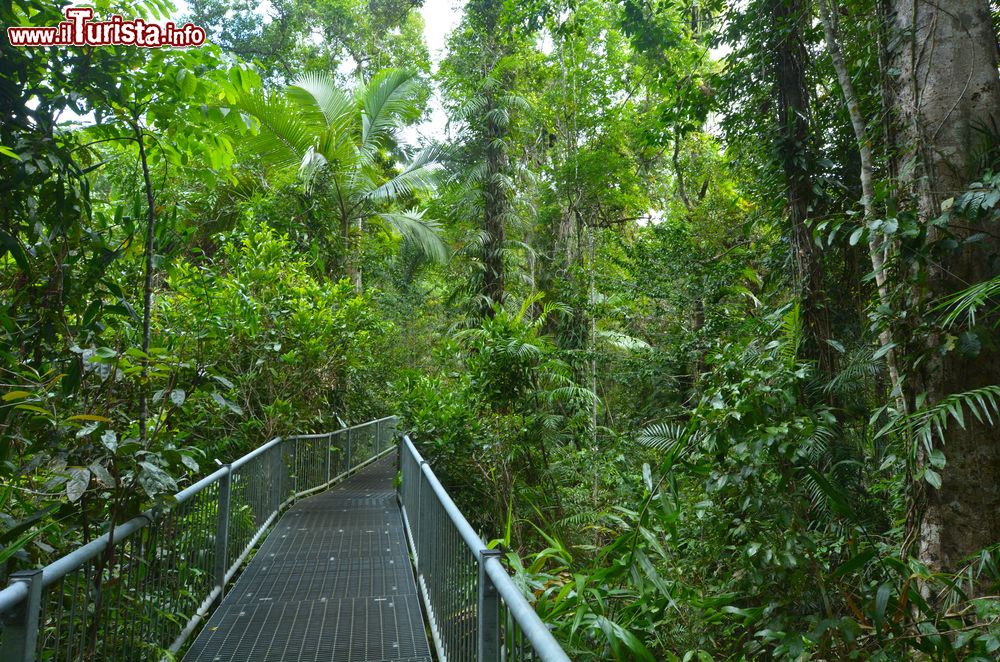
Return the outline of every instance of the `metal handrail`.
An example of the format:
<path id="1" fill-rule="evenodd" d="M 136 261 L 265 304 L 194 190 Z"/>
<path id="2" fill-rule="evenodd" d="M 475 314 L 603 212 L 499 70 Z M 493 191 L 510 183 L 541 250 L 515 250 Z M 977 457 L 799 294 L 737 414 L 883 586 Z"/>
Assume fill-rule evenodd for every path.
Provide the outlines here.
<path id="1" fill-rule="evenodd" d="M 113 640 L 115 660 L 150 659 L 150 648 L 176 654 L 222 596 L 227 585 L 284 508 L 304 496 L 323 489 L 397 449 L 388 442 L 395 434 L 396 417 L 390 416 L 331 432 L 275 438 L 174 495 L 169 507 L 156 506 L 40 569 L 11 573 L 9 586 L 0 591 L 0 660 L 33 660 L 44 651 L 47 659 L 107 659 L 108 641 Z M 153 616 L 150 623 L 118 622 L 133 604 Z M 117 548 L 114 561 L 108 566 L 92 564 L 110 545 Z M 104 653 L 97 653 L 95 642 L 101 639 Z M 334 470 L 334 455 L 344 462 Z M 177 615 L 188 620 L 178 629 Z M 195 542 L 177 541 L 185 537 L 198 538 Z M 127 593 L 130 580 L 138 590 Z M 110 624 L 100 621 L 113 614 Z M 202 596 L 189 594 L 204 589 Z"/>
<path id="2" fill-rule="evenodd" d="M 489 550 L 461 512 L 409 438 L 406 434 L 399 439 L 401 477 L 398 492 L 405 527 L 438 658 L 444 662 L 492 662 L 526 660 L 545 662 L 569 662 L 569 658 L 504 568 L 496 550 Z"/>

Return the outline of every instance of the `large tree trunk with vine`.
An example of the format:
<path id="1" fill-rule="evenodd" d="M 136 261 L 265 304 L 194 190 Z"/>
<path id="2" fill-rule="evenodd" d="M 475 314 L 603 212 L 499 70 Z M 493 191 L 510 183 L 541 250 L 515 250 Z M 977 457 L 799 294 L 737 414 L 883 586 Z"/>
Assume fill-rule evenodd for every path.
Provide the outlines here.
<path id="1" fill-rule="evenodd" d="M 832 375 L 835 367 L 833 349 L 826 341 L 832 336 L 819 251 L 813 243 L 808 222 L 812 197 L 812 182 L 807 158 L 810 133 L 807 119 L 810 113 L 805 69 L 807 56 L 802 37 L 803 22 L 810 18 L 805 0 L 772 0 L 771 8 L 775 30 L 773 47 L 777 98 L 778 152 L 785 181 L 786 201 L 790 224 L 792 256 L 797 287 L 800 291 L 804 324 L 807 337 L 807 352 L 823 373 Z"/>
<path id="2" fill-rule="evenodd" d="M 360 294 L 362 290 L 362 282 L 361 269 L 357 257 L 354 253 L 355 250 L 354 239 L 352 232 L 355 228 L 350 218 L 346 214 L 342 217 L 340 230 L 342 247 L 342 258 L 343 272 L 351 281 L 354 286 L 356 292 Z M 360 236 L 360 220 L 357 220 L 357 235 Z"/>
<path id="3" fill-rule="evenodd" d="M 486 95 L 485 115 L 486 119 L 485 145 L 485 157 L 486 173 L 483 187 L 484 203 L 484 223 L 485 239 L 483 248 L 484 254 L 484 293 L 490 304 L 502 304 L 505 288 L 505 276 L 503 260 L 503 251 L 506 238 L 504 219 L 507 211 L 507 200 L 502 181 L 502 174 L 505 167 L 503 145 L 505 130 L 494 118 L 496 109 L 494 93 L 490 90 Z M 488 316 L 493 317 L 493 311 L 491 306 L 485 311 Z"/>
<path id="4" fill-rule="evenodd" d="M 484 102 L 481 118 L 481 134 L 485 172 L 482 184 L 483 206 L 483 230 L 484 236 L 482 261 L 484 269 L 482 293 L 487 301 L 482 314 L 489 317 L 494 315 L 493 304 L 502 304 L 506 287 L 503 255 L 506 238 L 505 218 L 510 207 L 502 177 L 508 166 L 505 144 L 509 127 L 502 118 L 500 95 L 514 84 L 508 72 L 501 73 L 501 84 L 488 86 L 483 92 Z M 498 33 L 502 3 L 497 0 L 473 0 L 467 5 L 466 12 L 474 18 L 481 35 L 484 59 L 482 73 L 485 81 L 496 74 L 495 69 L 503 55 L 502 38 Z"/>
<path id="5" fill-rule="evenodd" d="M 985 167 L 979 160 L 986 138 L 979 130 L 1000 119 L 1000 82 L 997 70 L 997 45 L 988 0 L 950 0 L 946 3 L 927 0 L 894 0 L 895 29 L 900 39 L 893 55 L 899 76 L 895 84 L 901 172 L 928 233 L 930 258 L 923 266 L 920 281 L 923 301 L 932 301 L 998 274 L 998 245 L 995 229 L 982 221 L 961 221 L 945 229 L 929 224 L 941 214 L 942 202 L 961 194 Z M 923 512 L 919 522 L 919 557 L 932 568 L 949 571 L 960 569 L 964 558 L 982 548 L 1000 542 L 1000 427 L 981 425 L 967 416 L 964 430 L 956 421 L 949 422 L 941 448 L 947 460 L 940 489 L 923 489 Z M 984 334 L 981 352 L 974 356 L 944 350 L 949 344 L 943 334 L 931 334 L 913 341 L 927 356 L 914 374 L 913 390 L 926 393 L 928 403 L 940 402 L 945 396 L 1000 382 L 1000 354 L 994 334 Z M 985 230 L 984 240 L 964 245 L 962 240 Z M 955 249 L 940 241 L 946 231 L 959 243 Z"/>

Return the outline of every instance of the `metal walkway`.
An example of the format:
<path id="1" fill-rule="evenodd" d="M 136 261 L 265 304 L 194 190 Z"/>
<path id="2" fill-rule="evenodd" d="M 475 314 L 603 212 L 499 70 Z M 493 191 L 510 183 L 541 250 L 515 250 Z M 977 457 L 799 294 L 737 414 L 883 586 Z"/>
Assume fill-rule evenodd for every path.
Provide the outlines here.
<path id="1" fill-rule="evenodd" d="M 523 589 L 509 576 L 498 550 L 491 550 L 475 532 L 408 437 L 396 434 L 397 418 L 387 417 L 330 432 L 275 438 L 102 535 L 44 567 L 16 570 L 0 593 L 0 660 L 7 662 L 145 662 L 172 659 L 188 646 L 187 661 L 432 662 L 427 628 L 440 662 L 571 662 Z M 398 465 L 401 481 L 393 486 Z"/>
<path id="2" fill-rule="evenodd" d="M 191 662 L 260 661 L 317 661 L 358 662 L 385 661 L 430 662 L 431 658 L 419 599 L 407 549 L 402 521 L 392 482 L 396 468 L 396 457 L 389 456 L 373 464 L 328 491 L 295 504 L 284 514 L 196 639 L 184 659 Z"/>

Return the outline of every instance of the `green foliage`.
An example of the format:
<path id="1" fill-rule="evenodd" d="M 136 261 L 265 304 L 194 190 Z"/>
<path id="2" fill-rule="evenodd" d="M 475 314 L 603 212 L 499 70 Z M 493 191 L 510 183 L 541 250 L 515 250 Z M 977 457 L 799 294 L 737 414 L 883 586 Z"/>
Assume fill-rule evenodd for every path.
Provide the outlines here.
<path id="1" fill-rule="evenodd" d="M 436 223 L 424 218 L 422 210 L 396 211 L 385 209 L 386 204 L 404 203 L 416 194 L 432 190 L 435 183 L 434 150 L 424 149 L 398 172 L 387 166 L 384 153 L 395 146 L 395 133 L 404 122 L 413 120 L 419 112 L 417 101 L 420 83 L 412 73 L 400 70 L 384 70 L 356 89 L 352 97 L 336 87 L 330 75 L 308 74 L 299 78 L 282 94 L 243 93 L 235 99 L 235 107 L 259 125 L 254 141 L 255 149 L 266 162 L 278 167 L 297 167 L 309 196 L 327 197 L 335 224 L 319 231 L 329 234 L 339 233 L 342 244 L 341 263 L 346 265 L 351 258 L 354 226 L 381 221 L 399 232 L 408 243 L 429 258 L 441 261 L 447 258 L 447 249 L 440 239 Z"/>
<path id="2" fill-rule="evenodd" d="M 995 127 L 977 127 L 970 162 L 984 174 L 928 211 L 907 197 L 909 145 L 896 143 L 904 118 L 891 116 L 896 30 L 874 0 L 841 0 L 838 29 L 874 154 L 875 213 L 860 217 L 858 148 L 812 3 L 798 0 L 470 1 L 433 79 L 417 1 L 277 0 L 262 8 L 237 0 L 189 1 L 192 21 L 206 25 L 215 44 L 196 49 L 19 49 L 0 40 L 0 556 L 4 569 L 38 566 L 274 435 L 310 431 L 397 412 L 465 512 L 502 549 L 512 574 L 574 660 L 840 659 L 994 659 L 1000 649 L 999 548 L 990 546 L 945 569 L 916 561 L 923 498 L 964 480 L 951 438 L 964 429 L 989 440 L 1000 413 L 999 387 L 958 373 L 944 393 L 930 389 L 934 366 L 958 356 L 971 368 L 995 360 L 998 315 L 994 228 L 1000 203 Z M 3 25 L 56 24 L 59 8 L 33 0 L 0 3 Z M 447 131 L 413 149 L 403 141 L 427 115 L 435 84 L 448 120 Z M 145 233 L 152 212 L 151 339 L 144 353 Z M 115 4 L 121 14 L 168 18 L 171 8 L 155 0 Z M 976 277 L 939 282 L 965 259 Z M 139 146 L 149 166 L 154 203 L 148 209 Z M 787 57 L 797 58 L 803 79 L 790 88 Z M 869 239 L 887 263 L 870 274 Z M 140 403 L 148 394 L 148 434 L 140 432 Z M 793 118 L 785 116 L 793 92 L 801 93 Z"/>
<path id="3" fill-rule="evenodd" d="M 275 1 L 265 7 L 241 0 L 193 0 L 187 3 L 190 21 L 209 30 L 209 40 L 246 61 L 255 63 L 268 80 L 277 83 L 290 80 L 303 70 L 337 71 L 340 75 L 366 79 L 380 69 L 406 66 L 428 73 L 430 66 L 427 47 L 423 40 L 423 19 L 416 10 L 421 4 L 412 0 L 311 0 L 307 2 Z"/>
<path id="4" fill-rule="evenodd" d="M 482 319 L 480 326 L 456 332 L 451 350 L 461 349 L 463 373 L 435 379 L 408 376 L 394 386 L 400 400 L 398 411 L 450 483 L 460 486 L 456 493 L 460 502 L 479 504 L 470 512 L 495 529 L 502 526 L 513 503 L 519 512 L 529 506 L 536 493 L 544 494 L 554 481 L 555 465 L 569 458 L 575 467 L 579 454 L 568 446 L 578 440 L 586 425 L 586 416 L 596 396 L 575 382 L 568 365 L 559 358 L 556 348 L 541 332 L 548 317 L 558 313 L 558 307 L 547 303 L 531 318 L 530 312 L 539 300 L 529 298 L 516 311 L 496 307 L 494 317 Z M 527 523 L 517 522 L 518 534 Z"/>
<path id="5" fill-rule="evenodd" d="M 166 284 L 170 288 L 158 311 L 161 333 L 171 349 L 190 357 L 197 364 L 199 373 L 210 379 L 224 378 L 230 385 L 238 411 L 227 404 L 220 413 L 210 400 L 190 413 L 197 427 L 215 431 L 204 442 L 210 449 L 232 456 L 263 439 L 321 425 L 336 413 L 346 420 L 354 416 L 347 411 L 350 374 L 366 367 L 366 359 L 387 327 L 373 316 L 370 300 L 356 293 L 348 281 L 333 283 L 311 274 L 307 260 L 289 258 L 291 243 L 266 227 L 251 226 L 218 239 L 226 248 L 211 261 L 182 261 L 172 269 Z M 229 421 L 217 414 L 239 413 L 240 418 Z"/>

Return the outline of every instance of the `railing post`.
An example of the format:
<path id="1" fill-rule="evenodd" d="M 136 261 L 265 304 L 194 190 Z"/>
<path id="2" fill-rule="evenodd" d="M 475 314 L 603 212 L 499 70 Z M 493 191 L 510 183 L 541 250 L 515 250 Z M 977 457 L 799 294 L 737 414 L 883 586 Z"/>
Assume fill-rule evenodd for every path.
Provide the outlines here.
<path id="1" fill-rule="evenodd" d="M 352 466 L 352 429 L 347 427 L 346 436 L 346 464 L 345 473 L 350 473 Z"/>
<path id="2" fill-rule="evenodd" d="M 0 660 L 7 662 L 34 662 L 37 643 L 39 622 L 41 607 L 42 575 L 44 571 L 40 569 L 13 572 L 10 576 L 8 584 L 26 583 L 28 587 L 28 595 L 22 603 L 5 614 L 3 620 L 3 637 L 0 643 Z"/>
<path id="3" fill-rule="evenodd" d="M 478 618 L 477 639 L 477 662 L 500 662 L 500 606 L 499 595 L 495 586 L 486 571 L 487 561 L 492 558 L 499 558 L 502 553 L 498 550 L 491 550 L 485 549 L 480 551 L 478 567 L 478 591 L 477 614 Z"/>
<path id="4" fill-rule="evenodd" d="M 274 513 L 279 512 L 282 501 L 281 496 L 282 492 L 283 474 L 282 468 L 283 460 L 282 454 L 284 449 L 282 447 L 284 440 L 273 447 L 274 455 L 272 459 L 272 471 L 273 475 L 272 488 L 275 492 L 274 497 Z"/>
<path id="5" fill-rule="evenodd" d="M 403 473 L 403 468 L 404 448 L 401 437 L 395 441 L 396 453 L 396 465 L 397 471 L 401 476 Z M 394 439 L 394 435 L 390 435 L 389 438 L 390 441 Z"/>
<path id="6" fill-rule="evenodd" d="M 299 440 L 296 439 L 291 441 L 290 455 L 291 457 L 291 470 L 292 487 L 291 494 L 294 495 L 298 493 L 299 489 L 299 469 L 297 461 L 297 451 Z"/>
<path id="7" fill-rule="evenodd" d="M 219 601 L 221 601 L 225 593 L 228 551 L 229 526 L 231 507 L 231 489 L 232 473 L 231 464 L 224 465 L 225 472 L 220 479 L 219 486 L 215 548 L 215 565 L 214 569 L 216 585 L 219 589 Z"/>
<path id="8" fill-rule="evenodd" d="M 381 449 L 382 435 L 382 420 L 380 419 L 376 421 L 375 442 L 375 450 L 374 455 L 376 456 L 380 453 Z"/>
<path id="9" fill-rule="evenodd" d="M 423 486 L 425 482 L 423 467 L 427 461 L 421 461 L 417 466 L 416 471 L 418 476 L 416 494 L 415 500 L 416 504 L 416 535 L 414 541 L 416 549 L 415 559 L 417 568 L 419 573 L 421 567 L 421 561 L 423 549 L 422 538 L 423 530 L 425 522 L 423 516 L 424 507 L 423 504 Z M 413 516 L 408 513 L 408 516 Z"/>
<path id="10" fill-rule="evenodd" d="M 326 478 L 325 483 L 329 483 L 331 479 L 331 455 L 332 449 L 333 433 L 327 434 L 327 444 L 324 456 L 324 469 Z"/>

